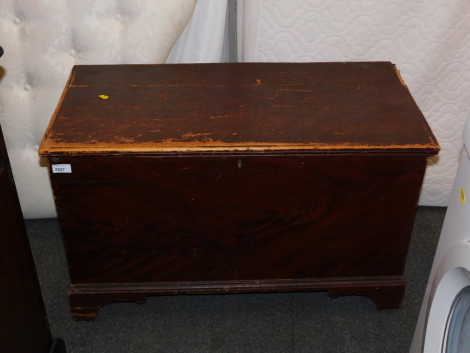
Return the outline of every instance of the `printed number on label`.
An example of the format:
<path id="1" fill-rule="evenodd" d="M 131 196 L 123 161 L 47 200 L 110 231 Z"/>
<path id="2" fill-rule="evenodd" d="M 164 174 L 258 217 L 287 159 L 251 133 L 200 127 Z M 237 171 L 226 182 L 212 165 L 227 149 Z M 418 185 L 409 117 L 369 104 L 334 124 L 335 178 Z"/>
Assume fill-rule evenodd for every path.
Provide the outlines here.
<path id="1" fill-rule="evenodd" d="M 52 172 L 55 173 L 72 173 L 71 166 L 70 164 L 58 164 L 56 165 L 52 165 Z"/>

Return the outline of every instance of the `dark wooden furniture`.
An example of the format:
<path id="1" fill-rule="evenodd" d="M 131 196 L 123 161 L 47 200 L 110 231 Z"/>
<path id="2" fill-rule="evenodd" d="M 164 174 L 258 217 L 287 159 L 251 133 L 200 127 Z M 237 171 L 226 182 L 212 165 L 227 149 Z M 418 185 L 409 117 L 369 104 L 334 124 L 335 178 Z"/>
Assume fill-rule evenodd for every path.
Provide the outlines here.
<path id="1" fill-rule="evenodd" d="M 50 330 L 40 288 L 21 210 L 2 132 L 0 127 L 0 304 L 0 351 L 11 353 L 66 353 L 65 345 L 63 339 L 53 339 Z"/>
<path id="2" fill-rule="evenodd" d="M 147 295 L 175 293 L 202 293 L 328 290 L 331 296 L 358 294 L 373 297 L 379 310 L 401 307 L 405 285 L 403 273 L 419 193 L 428 156 L 437 154 L 440 148 L 427 123 L 393 65 L 386 62 L 362 63 L 272 63 L 94 66 L 75 66 L 40 148 L 40 155 L 47 158 L 70 271 L 71 283 L 69 295 L 73 316 L 77 319 L 93 319 L 101 305 L 107 302 L 125 300 L 144 302 Z"/>

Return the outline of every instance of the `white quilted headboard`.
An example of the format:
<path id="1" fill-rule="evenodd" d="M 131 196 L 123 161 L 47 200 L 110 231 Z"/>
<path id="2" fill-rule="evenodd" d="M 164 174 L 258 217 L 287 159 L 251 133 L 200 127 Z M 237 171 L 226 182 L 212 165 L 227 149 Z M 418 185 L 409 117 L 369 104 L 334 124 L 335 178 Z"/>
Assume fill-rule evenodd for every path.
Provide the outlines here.
<path id="1" fill-rule="evenodd" d="M 470 115 L 470 2 L 466 0 L 435 0 L 431 1 L 415 0 L 361 0 L 349 1 L 339 0 L 238 0 L 238 52 L 240 61 L 390 61 L 396 64 L 418 105 L 427 119 L 440 143 L 442 150 L 438 158 L 430 161 L 420 199 L 420 205 L 447 206 L 462 146 L 461 135 L 464 123 Z"/>
<path id="2" fill-rule="evenodd" d="M 76 1 L 59 0 L 0 0 L 0 44 L 6 52 L 0 60 L 0 123 L 3 130 L 23 212 L 25 218 L 54 217 L 56 214 L 46 168 L 40 165 L 40 160 L 37 154 L 38 145 L 52 115 L 73 65 L 82 64 L 164 63 L 171 52 L 167 62 L 213 62 L 224 60 L 224 38 L 227 8 L 227 0 L 83 0 Z M 183 36 L 178 39 L 190 20 Z"/>

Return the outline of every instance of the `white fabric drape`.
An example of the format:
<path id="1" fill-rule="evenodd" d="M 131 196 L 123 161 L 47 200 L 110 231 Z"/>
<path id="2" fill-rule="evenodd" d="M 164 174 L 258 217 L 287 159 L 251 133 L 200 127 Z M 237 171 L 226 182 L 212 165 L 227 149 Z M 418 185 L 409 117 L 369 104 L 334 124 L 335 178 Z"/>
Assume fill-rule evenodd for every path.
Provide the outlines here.
<path id="1" fill-rule="evenodd" d="M 237 49 L 238 61 L 243 62 L 252 62 L 256 61 L 257 50 L 259 37 L 260 20 L 260 16 L 262 0 L 238 0 L 237 5 Z"/>
<path id="2" fill-rule="evenodd" d="M 224 62 L 228 62 L 228 14 L 227 10 L 228 4 L 228 0 L 199 0 L 195 7 L 193 15 L 191 19 L 173 47 L 166 61 L 168 63 L 195 63 Z"/>
<path id="3" fill-rule="evenodd" d="M 390 61 L 396 64 L 413 96 L 437 137 L 442 148 L 438 157 L 431 160 L 428 166 L 420 198 L 420 205 L 447 206 L 462 146 L 461 134 L 464 123 L 470 115 L 470 2 L 466 0 L 435 0 L 431 1 L 413 0 L 359 0 L 355 1 L 317 0 L 239 0 L 238 13 L 238 56 L 240 61 L 280 62 L 363 61 Z"/>

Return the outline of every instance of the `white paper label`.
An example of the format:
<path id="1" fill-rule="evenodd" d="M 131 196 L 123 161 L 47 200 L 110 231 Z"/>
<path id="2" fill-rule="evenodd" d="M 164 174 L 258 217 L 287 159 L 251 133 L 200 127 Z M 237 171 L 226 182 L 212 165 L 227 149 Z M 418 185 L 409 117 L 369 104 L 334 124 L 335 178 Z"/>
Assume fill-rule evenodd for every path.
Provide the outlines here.
<path id="1" fill-rule="evenodd" d="M 52 172 L 55 173 L 72 173 L 71 165 L 69 164 L 55 164 L 57 165 L 52 165 Z"/>

